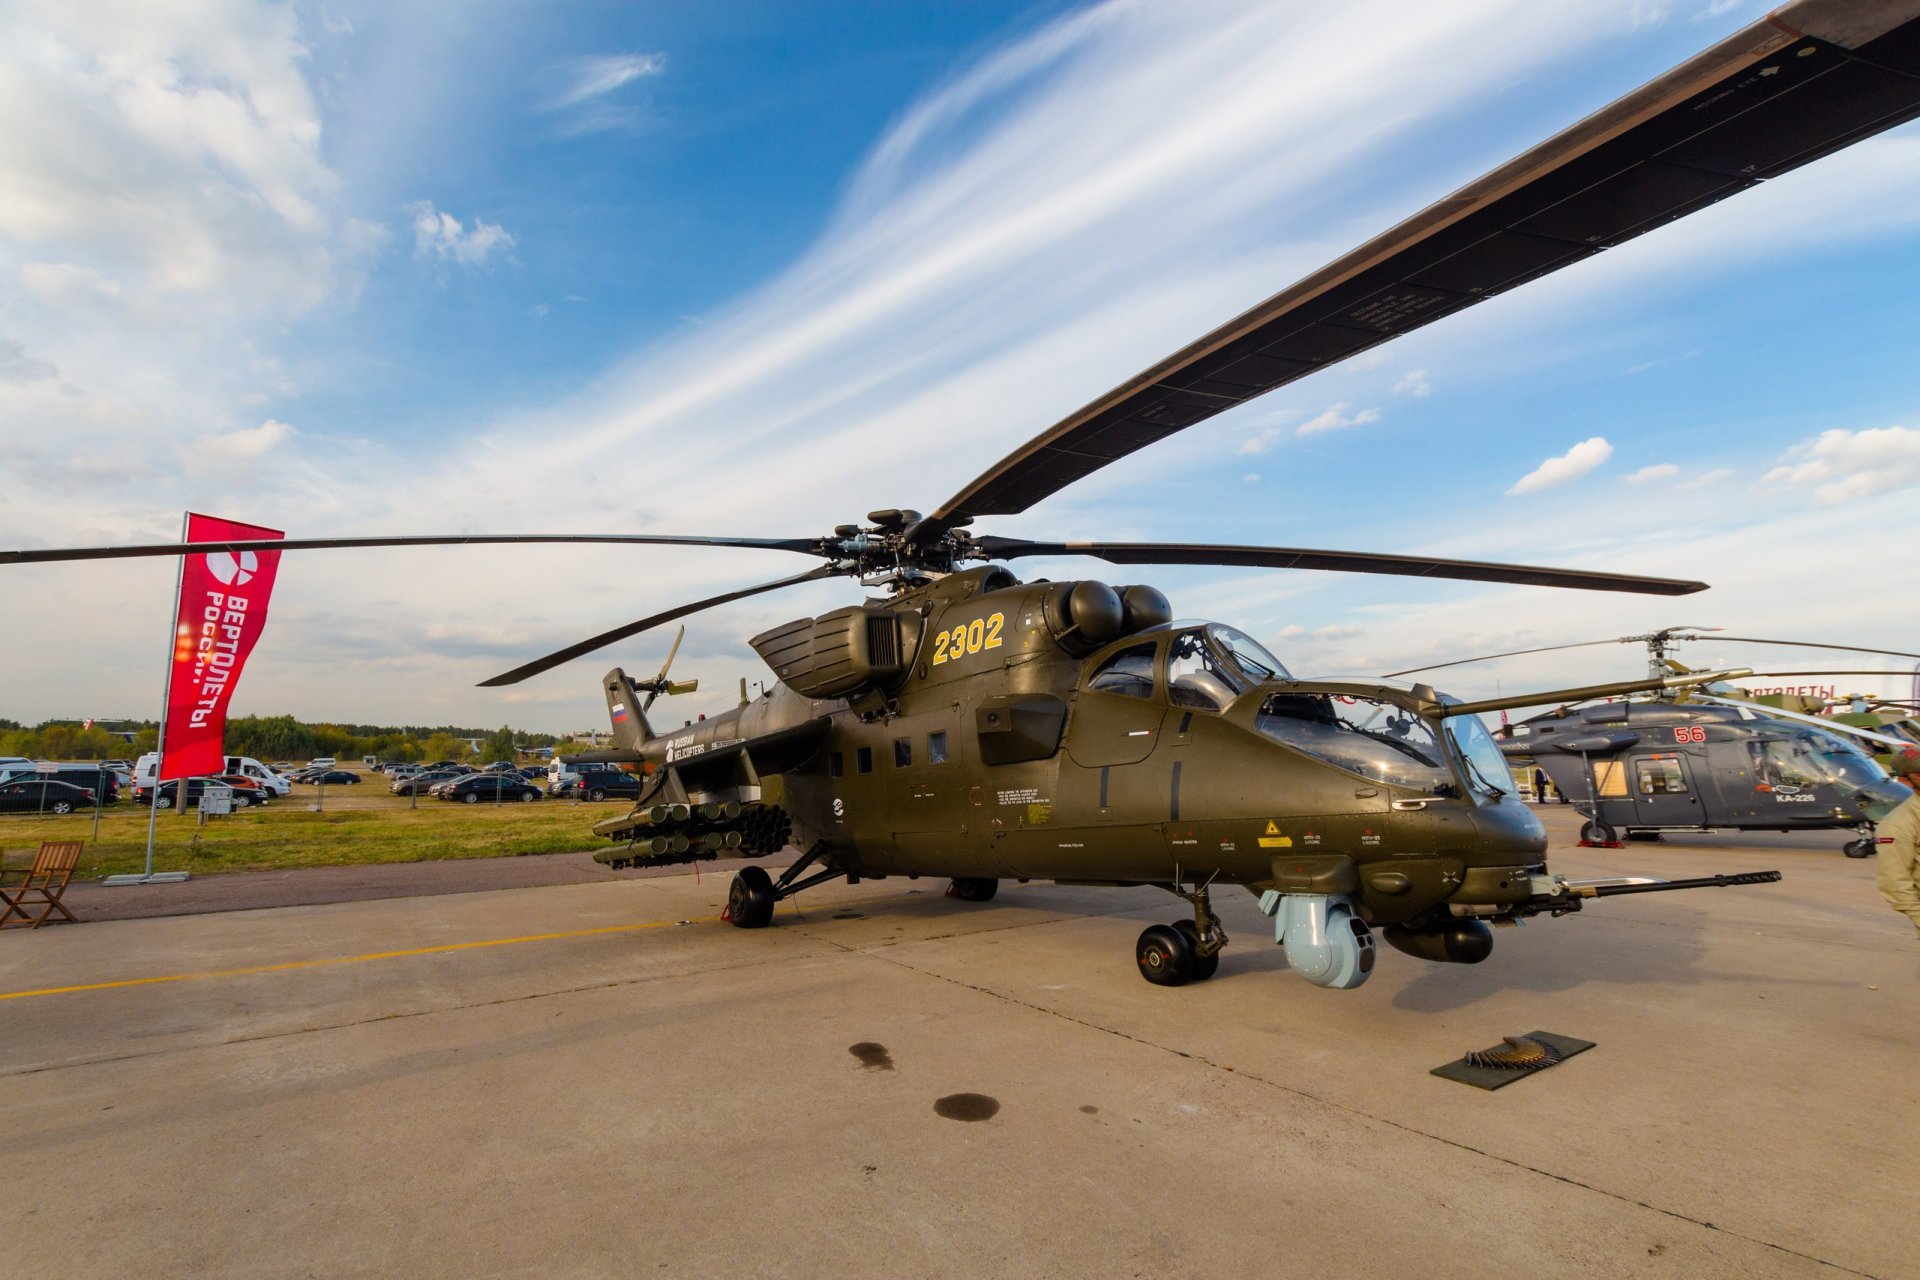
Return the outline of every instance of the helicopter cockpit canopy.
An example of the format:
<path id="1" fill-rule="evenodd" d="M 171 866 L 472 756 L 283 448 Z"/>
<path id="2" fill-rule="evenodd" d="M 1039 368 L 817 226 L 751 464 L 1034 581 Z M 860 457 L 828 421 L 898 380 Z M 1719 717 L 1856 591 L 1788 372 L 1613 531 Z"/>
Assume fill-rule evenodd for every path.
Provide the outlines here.
<path id="1" fill-rule="evenodd" d="M 1885 781 L 1888 775 L 1873 759 L 1850 743 L 1822 731 L 1801 730 L 1785 737 L 1748 743 L 1755 775 L 1771 785 L 1813 786 L 1828 783 L 1846 787 L 1862 787 Z"/>
<path id="2" fill-rule="evenodd" d="M 1088 677 L 1087 688 L 1131 697 L 1152 698 L 1157 687 L 1164 687 L 1171 705 L 1214 712 L 1223 711 L 1236 697 L 1266 681 L 1293 678 L 1277 658 L 1244 632 L 1221 623 L 1180 624 L 1164 647 L 1158 639 L 1146 639 L 1108 655 Z M 1163 678 L 1164 686 L 1157 686 L 1156 676 Z"/>
<path id="3" fill-rule="evenodd" d="M 1267 680 L 1291 678 L 1281 662 L 1256 641 L 1235 628 L 1217 623 L 1190 627 L 1175 634 L 1167 650 L 1166 687 L 1172 705 L 1220 712 L 1237 696 Z"/>
<path id="4" fill-rule="evenodd" d="M 1454 778 L 1437 725 L 1398 703 L 1359 695 L 1305 691 L 1274 693 L 1266 699 L 1254 723 L 1257 730 L 1271 739 L 1371 780 L 1442 794 L 1453 789 Z"/>

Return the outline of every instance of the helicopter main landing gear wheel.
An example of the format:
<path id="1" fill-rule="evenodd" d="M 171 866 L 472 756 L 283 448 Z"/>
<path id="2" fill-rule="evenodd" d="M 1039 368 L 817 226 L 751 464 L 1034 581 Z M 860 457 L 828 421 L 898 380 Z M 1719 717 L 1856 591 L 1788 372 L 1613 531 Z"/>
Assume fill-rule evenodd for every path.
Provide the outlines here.
<path id="1" fill-rule="evenodd" d="M 1229 939 L 1211 910 L 1208 888 L 1210 880 L 1188 893 L 1176 881 L 1158 886 L 1193 904 L 1195 919 L 1153 926 L 1142 932 L 1136 944 L 1136 959 L 1143 977 L 1157 985 L 1178 986 L 1211 978 L 1218 970 L 1221 952 Z"/>
<path id="2" fill-rule="evenodd" d="M 1877 851 L 1876 838 L 1872 836 L 1862 836 L 1846 843 L 1843 847 L 1843 854 L 1849 859 L 1863 859 L 1874 857 Z"/>
<path id="3" fill-rule="evenodd" d="M 1595 820 L 1590 820 L 1581 827 L 1580 837 L 1582 841 L 1595 845 L 1610 845 L 1619 842 L 1618 832 L 1609 824 Z"/>
<path id="4" fill-rule="evenodd" d="M 774 886 L 770 876 L 762 867 L 749 866 L 736 873 L 729 890 L 727 906 L 723 918 L 739 928 L 763 928 L 770 924 L 776 901 Z"/>
<path id="5" fill-rule="evenodd" d="M 1194 977 L 1194 953 L 1186 933 L 1174 925 L 1153 925 L 1140 934 L 1136 944 L 1136 959 L 1142 976 L 1155 985 L 1176 986 L 1185 984 Z"/>
<path id="6" fill-rule="evenodd" d="M 951 880 L 945 895 L 970 902 L 984 902 L 993 898 L 997 891 L 998 882 L 997 878 L 979 877 L 956 877 Z"/>

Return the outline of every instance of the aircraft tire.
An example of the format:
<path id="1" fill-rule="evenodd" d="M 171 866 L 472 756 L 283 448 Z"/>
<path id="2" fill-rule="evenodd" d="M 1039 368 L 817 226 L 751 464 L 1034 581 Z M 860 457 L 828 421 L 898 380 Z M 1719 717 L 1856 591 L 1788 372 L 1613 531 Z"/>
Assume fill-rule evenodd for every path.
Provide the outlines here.
<path id="1" fill-rule="evenodd" d="M 1164 986 L 1181 986 L 1192 978 L 1194 970 L 1194 954 L 1187 937 L 1178 927 L 1171 925 L 1154 925 L 1140 933 L 1136 946 L 1136 959 L 1142 976 L 1152 984 Z"/>
<path id="2" fill-rule="evenodd" d="M 1195 922 L 1188 920 L 1177 921 L 1173 926 L 1185 936 L 1190 946 L 1194 948 L 1191 981 L 1204 981 L 1214 976 L 1218 969 L 1222 952 L 1216 951 L 1210 955 L 1201 955 L 1197 949 L 1199 938 L 1199 929 Z"/>
<path id="3" fill-rule="evenodd" d="M 951 880 L 949 894 L 964 901 L 973 902 L 984 902 L 993 898 L 997 892 L 998 880 L 994 878 L 980 877 L 958 877 Z"/>
<path id="4" fill-rule="evenodd" d="M 1581 839 L 1597 844 L 1609 844 L 1618 840 L 1618 833 L 1611 825 L 1596 821 L 1588 821 L 1581 829 Z"/>
<path id="5" fill-rule="evenodd" d="M 1849 859 L 1863 859 L 1875 856 L 1877 851 L 1875 837 L 1861 837 L 1846 843 L 1843 847 L 1843 854 Z"/>
<path id="6" fill-rule="evenodd" d="M 749 866 L 736 873 L 729 890 L 726 917 L 737 928 L 763 928 L 770 924 L 776 903 L 771 878 L 763 868 Z"/>

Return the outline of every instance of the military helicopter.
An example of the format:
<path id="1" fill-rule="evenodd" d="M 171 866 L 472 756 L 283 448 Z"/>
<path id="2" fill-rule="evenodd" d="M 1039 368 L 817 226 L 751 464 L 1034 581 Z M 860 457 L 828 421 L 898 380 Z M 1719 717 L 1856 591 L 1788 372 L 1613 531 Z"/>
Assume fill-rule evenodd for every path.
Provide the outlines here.
<path id="1" fill-rule="evenodd" d="M 1911 794 L 1853 740 L 1863 740 L 1895 751 L 1906 744 L 1904 738 L 1754 699 L 1722 677 L 1708 677 L 1645 700 L 1558 707 L 1501 729 L 1497 745 L 1511 764 L 1540 769 L 1587 820 L 1580 835 L 1589 843 L 1611 845 L 1621 838 L 1657 839 L 1662 831 L 1852 829 L 1858 834 L 1842 848 L 1848 858 L 1869 858 L 1875 851 L 1873 825 Z M 1689 674 L 1671 655 L 1675 648 L 1718 628 L 1673 627 L 1647 634 L 1511 651 L 1391 673 L 1399 677 L 1480 661 L 1601 644 L 1644 643 L 1651 673 Z M 1716 641 L 1911 656 L 1895 651 L 1761 638 L 1713 636 Z M 1747 673 L 1762 677 L 1855 674 L 1834 672 Z"/>
<path id="2" fill-rule="evenodd" d="M 676 682 L 609 671 L 602 683 L 619 746 L 604 756 L 634 765 L 647 782 L 635 810 L 600 826 L 615 865 L 804 850 L 778 878 L 752 866 L 734 876 L 726 914 L 743 929 L 769 925 L 777 902 L 833 877 L 944 876 L 957 899 L 985 901 L 1004 878 L 1165 889 L 1192 905 L 1193 919 L 1146 928 L 1134 948 L 1141 975 L 1165 986 L 1211 977 L 1228 940 L 1208 896 L 1215 883 L 1255 892 L 1295 973 L 1325 988 L 1357 988 L 1375 969 L 1374 925 L 1394 947 L 1432 961 L 1476 963 L 1491 952 L 1491 924 L 1572 912 L 1599 896 L 1776 881 L 1777 871 L 1668 882 L 1572 882 L 1546 872 L 1544 828 L 1515 796 L 1503 757 L 1476 716 L 1493 709 L 1676 687 L 1735 674 L 1672 675 L 1467 704 L 1421 684 L 1299 680 L 1249 635 L 1219 622 L 1177 622 L 1159 590 L 1087 580 L 1022 582 L 999 561 L 1082 555 L 1122 565 L 1191 564 L 1315 569 L 1675 595 L 1704 589 L 1698 581 L 1371 553 L 1213 544 L 1035 541 L 973 532 L 976 517 L 1020 513 L 1081 478 L 1226 409 L 1920 115 L 1920 0 L 1797 0 L 1363 245 L 1087 405 L 1000 460 L 930 513 L 888 507 L 820 536 L 787 538 L 604 534 L 359 537 L 2 552 L 0 564 L 124 556 L 476 543 L 584 542 L 777 549 L 822 561 L 806 571 L 676 606 L 594 636 L 484 682 L 503 686 L 703 609 L 803 583 L 844 576 L 887 594 L 763 632 L 751 642 L 779 680 L 760 697 L 677 731 L 656 733 L 645 713 Z"/>

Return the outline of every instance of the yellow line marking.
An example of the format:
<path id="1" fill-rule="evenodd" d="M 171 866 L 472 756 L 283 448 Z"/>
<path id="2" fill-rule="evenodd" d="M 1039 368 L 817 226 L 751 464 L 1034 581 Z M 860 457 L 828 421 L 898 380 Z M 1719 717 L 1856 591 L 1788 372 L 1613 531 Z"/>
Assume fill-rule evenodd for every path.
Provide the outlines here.
<path id="1" fill-rule="evenodd" d="M 529 943 L 649 930 L 688 924 L 710 923 L 720 919 L 716 916 L 686 920 L 665 920 L 507 938 L 448 944 L 428 947 L 307 960 L 213 971 L 119 980 L 77 985 L 0 993 L 0 1001 L 91 991 L 253 975 L 335 965 L 465 951 Z"/>

